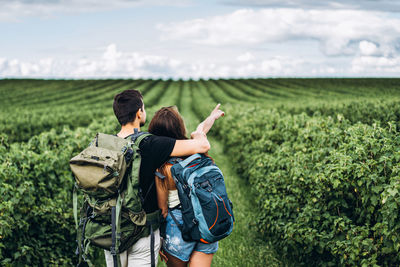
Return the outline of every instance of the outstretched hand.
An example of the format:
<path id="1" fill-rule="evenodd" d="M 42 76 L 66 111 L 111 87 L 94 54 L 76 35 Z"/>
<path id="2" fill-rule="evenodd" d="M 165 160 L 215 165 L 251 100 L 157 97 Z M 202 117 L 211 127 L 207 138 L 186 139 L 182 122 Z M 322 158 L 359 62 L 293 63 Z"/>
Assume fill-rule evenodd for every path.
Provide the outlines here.
<path id="1" fill-rule="evenodd" d="M 193 139 L 206 137 L 206 135 L 213 125 L 215 121 L 216 120 L 221 117 L 225 115 L 225 113 L 221 110 L 219 109 L 221 105 L 222 104 L 217 104 L 217 105 L 211 113 L 203 122 L 199 124 L 195 132 L 192 133 L 191 136 Z"/>
<path id="2" fill-rule="evenodd" d="M 225 115 L 225 113 L 221 110 L 219 109 L 221 105 L 222 104 L 217 104 L 217 105 L 211 113 L 210 116 L 211 117 L 215 120 L 216 120 L 221 117 Z"/>

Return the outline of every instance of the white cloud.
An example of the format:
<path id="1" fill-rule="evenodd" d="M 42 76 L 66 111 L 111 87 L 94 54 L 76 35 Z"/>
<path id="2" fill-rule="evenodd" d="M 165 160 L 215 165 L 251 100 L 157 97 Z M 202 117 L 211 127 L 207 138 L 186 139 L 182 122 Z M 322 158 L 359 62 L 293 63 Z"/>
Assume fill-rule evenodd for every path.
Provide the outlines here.
<path id="1" fill-rule="evenodd" d="M 114 61 L 121 57 L 121 52 L 119 52 L 118 53 L 116 44 L 113 43 L 113 44 L 108 45 L 105 52 L 104 51 L 103 57 L 105 60 Z"/>
<path id="2" fill-rule="evenodd" d="M 205 61 L 193 61 L 189 58 L 185 60 L 179 60 L 169 57 L 157 55 L 152 55 L 135 52 L 119 51 L 116 44 L 109 44 L 97 57 L 89 58 L 82 58 L 75 60 L 64 60 L 53 58 L 44 58 L 37 61 L 27 61 L 15 59 L 0 58 L 0 78 L 12 77 L 25 78 L 155 78 L 181 78 L 185 79 L 212 78 L 257 77 L 304 77 L 327 76 L 392 76 L 400 74 L 400 57 L 367 56 L 360 53 L 346 66 L 331 65 L 327 60 L 311 60 L 307 58 L 283 56 L 273 56 L 261 57 L 257 54 L 248 52 L 238 55 L 236 59 L 215 62 Z M 372 52 L 373 46 L 365 42 L 359 45 L 367 52 Z"/>
<path id="3" fill-rule="evenodd" d="M 145 78 L 158 77 L 166 78 L 174 75 L 176 69 L 181 63 L 176 60 L 161 56 L 147 55 L 134 52 L 119 52 L 115 44 L 111 44 L 106 47 L 104 52 L 100 57 L 92 59 L 83 58 L 76 60 L 59 60 L 52 58 L 48 58 L 42 59 L 36 62 L 21 61 L 17 59 L 10 59 L 0 58 L 0 77 L 54 77 L 84 78 L 115 77 L 136 78 L 143 77 Z"/>
<path id="4" fill-rule="evenodd" d="M 236 59 L 241 62 L 245 62 L 250 61 L 255 59 L 254 55 L 252 53 L 248 52 L 245 53 L 240 55 L 236 58 Z"/>
<path id="5" fill-rule="evenodd" d="M 359 43 L 359 48 L 362 55 L 367 56 L 376 55 L 378 52 L 378 48 L 376 44 L 365 40 L 364 40 Z"/>
<path id="6" fill-rule="evenodd" d="M 0 78 L 4 77 L 55 78 L 104 78 L 108 77 L 121 78 L 192 78 L 196 79 L 200 78 L 259 77 L 284 76 L 286 75 L 293 76 L 300 74 L 306 69 L 304 60 L 294 59 L 289 57 L 277 56 L 261 59 L 248 52 L 237 56 L 238 60 L 219 62 L 219 63 L 200 61 L 182 61 L 163 56 L 142 54 L 137 52 L 126 52 L 118 50 L 116 44 L 111 44 L 104 48 L 104 52 L 97 57 L 92 59 L 84 58 L 76 60 L 60 60 L 52 58 L 45 58 L 35 62 L 22 61 L 18 59 L 10 59 L 0 58 Z"/>
<path id="7" fill-rule="evenodd" d="M 352 60 L 351 68 L 351 72 L 357 74 L 362 74 L 372 76 L 379 76 L 383 75 L 388 76 L 398 76 L 400 73 L 400 56 L 390 58 L 382 56 L 377 57 L 371 56 L 359 56 Z"/>
<path id="8" fill-rule="evenodd" d="M 157 24 L 157 29 L 161 31 L 161 40 L 173 40 L 195 44 L 215 46 L 248 46 L 272 43 L 278 43 L 301 40 L 316 40 L 320 45 L 321 51 L 326 55 L 331 56 L 354 55 L 359 51 L 358 43 L 364 40 L 375 44 L 383 49 L 386 57 L 391 53 L 397 53 L 396 46 L 400 37 L 400 19 L 388 17 L 385 13 L 366 11 L 344 10 L 310 10 L 281 8 L 279 9 L 262 9 L 258 10 L 246 9 L 241 9 L 229 14 L 166 24 Z"/>

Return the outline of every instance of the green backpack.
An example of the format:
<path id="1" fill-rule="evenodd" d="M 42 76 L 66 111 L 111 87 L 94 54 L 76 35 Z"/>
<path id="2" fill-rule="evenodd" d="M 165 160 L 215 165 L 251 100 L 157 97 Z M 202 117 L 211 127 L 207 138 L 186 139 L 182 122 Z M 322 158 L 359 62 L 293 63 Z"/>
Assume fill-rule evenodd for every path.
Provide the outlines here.
<path id="1" fill-rule="evenodd" d="M 120 266 L 118 254 L 126 250 L 139 239 L 151 234 L 151 246 L 152 266 L 154 266 L 154 239 L 153 230 L 159 227 L 159 211 L 147 215 L 142 207 L 148 193 L 143 196 L 139 186 L 139 170 L 141 162 L 141 157 L 138 144 L 150 133 L 139 132 L 135 128 L 135 133 L 126 139 L 111 135 L 98 133 L 92 143 L 80 153 L 70 160 L 70 166 L 76 180 L 73 196 L 73 207 L 76 226 L 78 247 L 76 252 L 79 256 L 79 266 L 82 262 L 82 258 L 89 266 L 93 265 L 89 258 L 93 252 L 91 245 L 111 251 L 114 261 L 114 266 Z M 78 206 L 77 189 L 82 190 L 84 199 L 80 214 L 80 219 L 78 223 Z"/>

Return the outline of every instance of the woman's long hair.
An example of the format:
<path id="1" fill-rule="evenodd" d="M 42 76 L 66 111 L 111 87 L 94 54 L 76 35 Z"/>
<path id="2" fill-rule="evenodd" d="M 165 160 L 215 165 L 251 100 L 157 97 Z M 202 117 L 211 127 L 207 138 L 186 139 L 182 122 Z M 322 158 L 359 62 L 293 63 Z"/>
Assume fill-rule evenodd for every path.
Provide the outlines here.
<path id="1" fill-rule="evenodd" d="M 179 140 L 189 139 L 186 136 L 186 128 L 182 117 L 176 107 L 177 106 L 170 106 L 168 107 L 164 107 L 157 111 L 149 124 L 148 131 L 153 134 L 159 136 L 163 136 L 170 137 Z"/>
<path id="2" fill-rule="evenodd" d="M 151 133 L 158 136 L 164 136 L 173 138 L 179 140 L 183 140 L 188 139 L 186 136 L 186 128 L 183 119 L 175 105 L 174 106 L 164 107 L 157 111 L 153 117 L 149 125 L 148 130 Z M 171 176 L 170 172 L 171 164 L 165 163 L 159 169 L 160 173 L 166 176 Z M 162 187 L 166 189 L 168 188 L 167 183 L 167 179 L 163 179 L 161 183 Z"/>
<path id="3" fill-rule="evenodd" d="M 149 125 L 148 130 L 150 133 L 159 136 L 164 136 L 173 138 L 179 140 L 183 140 L 188 139 L 186 136 L 186 129 L 184 121 L 176 106 L 170 106 L 168 107 L 164 107 L 157 111 L 153 117 Z M 166 176 L 171 176 L 170 172 L 171 164 L 165 163 L 158 169 L 162 174 Z M 167 188 L 167 179 L 163 179 L 161 183 L 163 187 Z M 205 155 L 209 157 L 214 163 L 214 160 L 206 152 Z"/>

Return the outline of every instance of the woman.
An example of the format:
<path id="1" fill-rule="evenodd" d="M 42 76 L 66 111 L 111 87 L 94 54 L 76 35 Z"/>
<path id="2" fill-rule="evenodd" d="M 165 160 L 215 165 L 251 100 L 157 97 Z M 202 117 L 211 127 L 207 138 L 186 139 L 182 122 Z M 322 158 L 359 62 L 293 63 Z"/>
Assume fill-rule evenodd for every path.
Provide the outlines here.
<path id="1" fill-rule="evenodd" d="M 211 266 L 213 255 L 218 250 L 218 242 L 206 244 L 199 242 L 188 242 L 183 240 L 180 230 L 168 212 L 168 208 L 179 222 L 183 224 L 178 193 L 170 171 L 172 164 L 166 162 L 158 171 L 167 178 L 161 179 L 156 176 L 156 185 L 159 208 L 162 210 L 162 215 L 165 219 L 165 238 L 163 242 L 163 251 L 165 252 L 167 260 L 167 266 L 187 266 L 189 262 L 191 267 L 202 266 Z M 155 114 L 149 126 L 149 132 L 156 135 L 169 137 L 177 139 L 187 139 L 186 134 L 186 128 L 183 119 L 175 106 L 162 108 Z M 220 104 L 218 104 L 207 119 L 197 127 L 196 132 L 206 134 L 210 129 L 218 117 L 224 116 L 224 112 L 219 110 Z"/>

